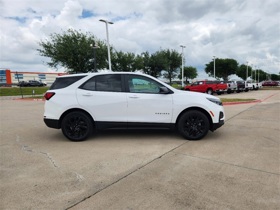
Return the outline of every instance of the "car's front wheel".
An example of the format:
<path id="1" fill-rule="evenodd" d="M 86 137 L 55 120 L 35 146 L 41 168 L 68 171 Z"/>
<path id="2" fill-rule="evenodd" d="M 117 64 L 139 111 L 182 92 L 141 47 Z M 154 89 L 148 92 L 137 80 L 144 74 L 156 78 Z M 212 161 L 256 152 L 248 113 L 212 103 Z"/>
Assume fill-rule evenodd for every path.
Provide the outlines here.
<path id="1" fill-rule="evenodd" d="M 88 115 L 82 112 L 78 111 L 74 111 L 69 113 L 62 119 L 61 126 L 62 131 L 65 137 L 72 141 L 82 141 L 89 137 L 92 133 L 93 127 L 92 121 Z"/>
<path id="2" fill-rule="evenodd" d="M 178 122 L 177 126 L 180 133 L 183 137 L 189 140 L 197 140 L 201 139 L 208 133 L 210 125 L 209 121 L 206 115 L 200 111 L 196 110 L 190 110 L 192 111 L 188 111 L 181 116 Z"/>

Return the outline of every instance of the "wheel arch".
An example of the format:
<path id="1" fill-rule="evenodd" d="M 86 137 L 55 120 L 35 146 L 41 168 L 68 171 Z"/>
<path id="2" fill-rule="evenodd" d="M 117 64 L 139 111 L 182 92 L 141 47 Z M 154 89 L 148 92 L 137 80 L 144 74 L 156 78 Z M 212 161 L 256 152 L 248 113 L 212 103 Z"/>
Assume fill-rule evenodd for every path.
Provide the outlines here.
<path id="1" fill-rule="evenodd" d="M 177 129 L 178 125 L 177 127 L 178 123 L 178 122 L 181 116 L 185 113 L 189 111 L 190 111 L 194 110 L 199 111 L 205 114 L 206 117 L 208 118 L 210 130 L 212 130 L 213 126 L 213 122 L 211 117 L 209 113 L 204 109 L 200 107 L 190 107 L 186 109 L 181 112 L 178 116 L 176 120 L 176 124 L 175 125 Z"/>
<path id="2" fill-rule="evenodd" d="M 84 113 L 85 114 L 91 119 L 93 126 L 95 126 L 95 125 L 94 121 L 95 122 L 91 115 L 86 111 L 82 109 L 78 108 L 71 108 L 73 109 L 69 109 L 62 114 L 59 119 L 59 127 L 61 127 L 61 123 L 63 118 L 69 113 L 76 111 L 79 111 Z"/>

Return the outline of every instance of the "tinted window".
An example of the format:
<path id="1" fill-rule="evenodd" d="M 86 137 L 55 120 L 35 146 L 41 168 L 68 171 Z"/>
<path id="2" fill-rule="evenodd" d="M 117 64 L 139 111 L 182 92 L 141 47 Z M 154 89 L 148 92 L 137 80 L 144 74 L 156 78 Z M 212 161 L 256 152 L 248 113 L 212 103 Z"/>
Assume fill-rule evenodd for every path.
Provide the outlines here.
<path id="1" fill-rule="evenodd" d="M 82 89 L 94 91 L 98 91 L 115 92 L 121 92 L 122 90 L 121 79 L 121 75 L 117 74 L 113 75 L 102 75 L 93 77 L 84 83 L 80 88 Z"/>
<path id="2" fill-rule="evenodd" d="M 136 93 L 159 93 L 160 91 L 160 87 L 164 86 L 160 84 L 153 80 L 149 78 L 144 77 L 136 75 L 130 75 L 128 78 L 128 80 L 129 92 Z"/>
<path id="3" fill-rule="evenodd" d="M 74 76 L 72 77 L 66 77 L 56 78 L 55 82 L 51 85 L 50 90 L 57 89 L 61 89 L 66 87 L 74 83 L 84 77 L 86 76 Z"/>

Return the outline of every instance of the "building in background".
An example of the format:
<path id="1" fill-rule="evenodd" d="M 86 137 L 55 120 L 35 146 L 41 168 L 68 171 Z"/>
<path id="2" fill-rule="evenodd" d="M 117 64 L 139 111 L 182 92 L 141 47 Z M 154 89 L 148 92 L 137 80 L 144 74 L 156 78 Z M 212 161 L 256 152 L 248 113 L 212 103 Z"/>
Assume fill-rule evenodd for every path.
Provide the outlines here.
<path id="1" fill-rule="evenodd" d="M 43 82 L 47 84 L 47 85 L 51 85 L 55 80 L 56 77 L 59 76 L 67 74 L 68 73 L 59 73 L 39 72 L 20 72 L 14 71 L 7 69 L 0 69 L 0 86 L 4 86 L 5 85 L 9 86 L 18 84 L 19 81 L 24 81 L 35 80 Z"/>

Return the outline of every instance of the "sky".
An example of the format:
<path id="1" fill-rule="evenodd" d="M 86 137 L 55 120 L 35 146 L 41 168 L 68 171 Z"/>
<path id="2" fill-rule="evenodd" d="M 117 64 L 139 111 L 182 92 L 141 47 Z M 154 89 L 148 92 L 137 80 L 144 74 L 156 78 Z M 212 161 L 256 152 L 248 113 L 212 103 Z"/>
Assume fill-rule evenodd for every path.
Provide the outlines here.
<path id="1" fill-rule="evenodd" d="M 64 68 L 53 69 L 45 65 L 49 59 L 38 55 L 39 41 L 45 41 L 54 33 L 61 33 L 71 28 L 83 32 L 89 32 L 93 34 L 100 40 L 106 41 L 106 30 L 105 23 L 98 20 L 104 19 L 115 23 L 108 26 L 109 32 L 109 42 L 117 51 L 132 52 L 138 54 L 146 51 L 153 53 L 161 49 L 171 49 L 182 53 L 181 45 L 186 46 L 183 50 L 185 61 L 185 66 L 192 66 L 197 68 L 199 72 L 203 74 L 205 65 L 213 60 L 213 55 L 217 58 L 233 58 L 240 64 L 248 65 L 255 69 L 261 69 L 270 74 L 279 74 L 280 70 L 280 0 L 162 0 L 54 0 L 0 0 L 0 68 L 14 71 L 43 72 L 63 72 Z"/>

